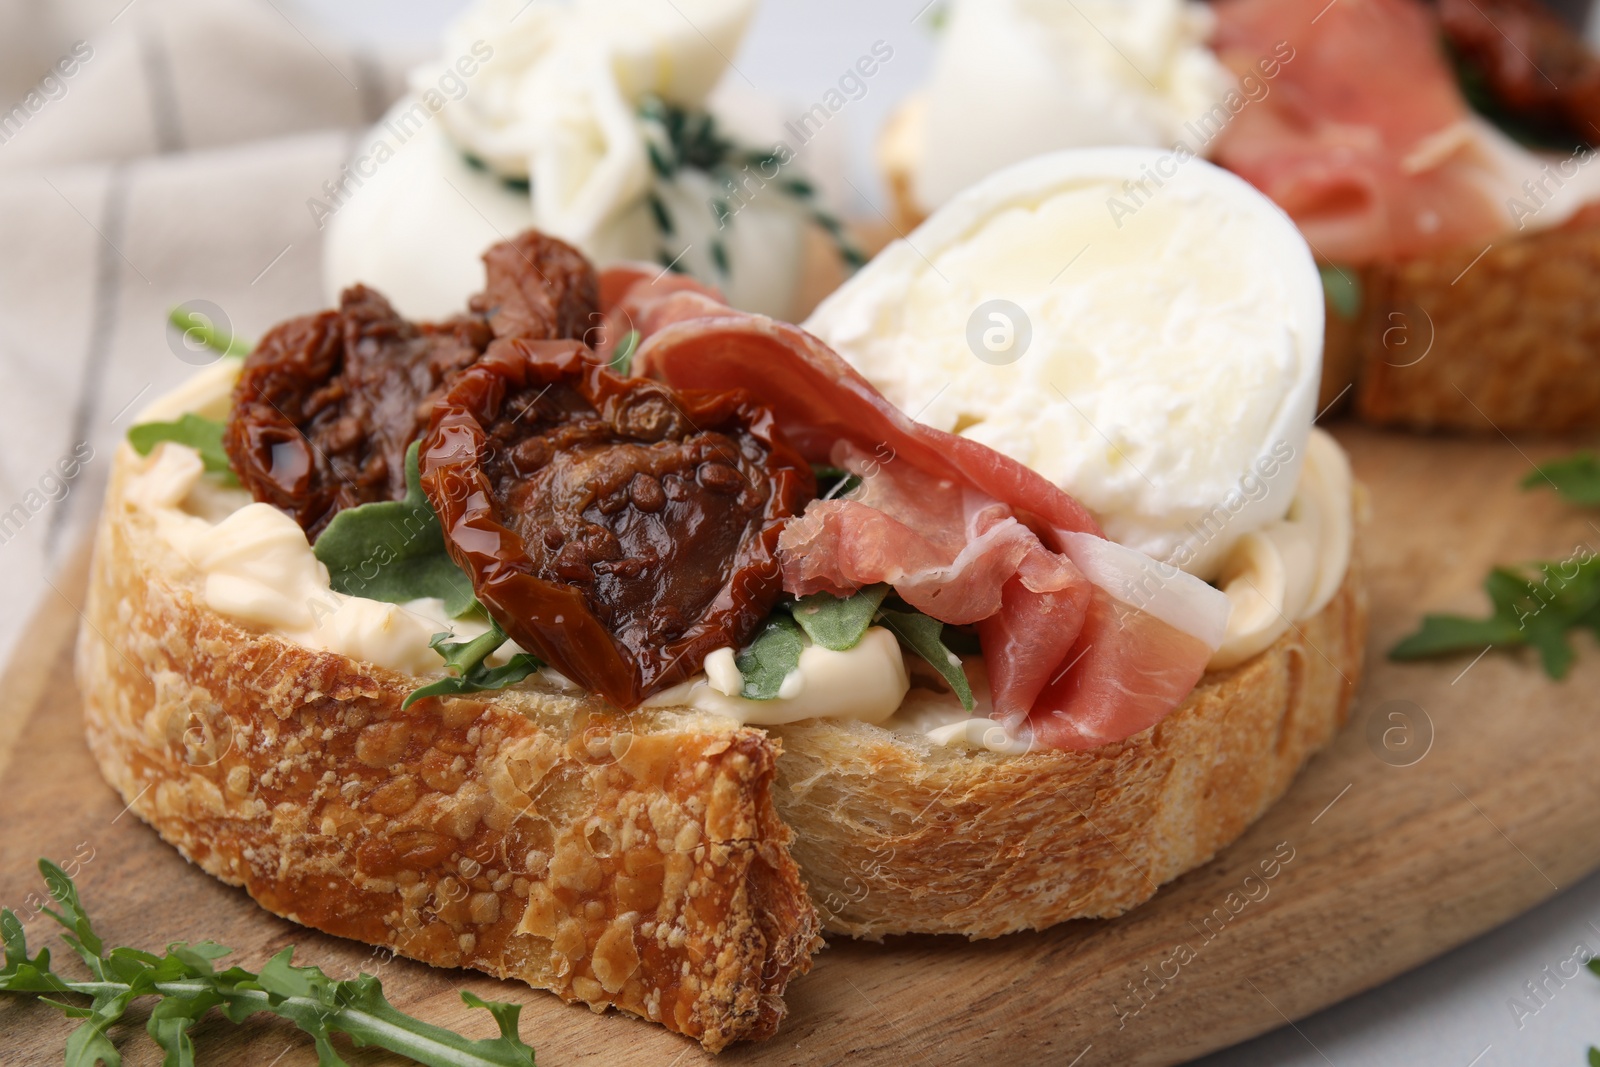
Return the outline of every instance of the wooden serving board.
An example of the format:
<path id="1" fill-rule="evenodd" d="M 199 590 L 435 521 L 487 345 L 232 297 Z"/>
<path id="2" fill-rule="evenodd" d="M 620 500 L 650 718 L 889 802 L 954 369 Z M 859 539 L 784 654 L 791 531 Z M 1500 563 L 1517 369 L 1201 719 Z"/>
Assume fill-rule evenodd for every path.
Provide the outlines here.
<path id="1" fill-rule="evenodd" d="M 1491 562 L 1567 557 L 1580 542 L 1600 547 L 1600 526 L 1550 493 L 1518 489 L 1531 464 L 1562 450 L 1549 444 L 1416 438 L 1351 427 L 1337 430 L 1371 494 L 1372 516 L 1364 538 L 1373 606 L 1368 675 L 1348 728 L 1308 766 L 1285 799 L 1215 861 L 1166 887 L 1151 902 L 1118 920 L 1073 922 L 1045 932 L 976 943 L 950 938 L 899 938 L 880 945 L 835 939 L 788 994 L 790 1014 L 777 1038 L 723 1053 L 722 1064 L 1050 1062 L 1075 1065 L 1172 1064 L 1236 1042 L 1365 990 L 1519 914 L 1600 865 L 1600 651 L 1585 637 L 1571 678 L 1552 684 L 1528 656 L 1499 653 L 1405 666 L 1382 655 L 1427 610 L 1482 610 L 1478 585 Z M 698 1047 L 651 1024 L 616 1014 L 599 1016 L 518 984 L 374 956 L 366 946 L 314 933 L 272 916 L 187 863 L 138 820 L 100 779 L 85 747 L 70 667 L 83 567 L 36 619 L 0 690 L 0 901 L 28 915 L 38 856 L 76 862 L 83 897 L 110 942 L 155 947 L 177 939 L 223 941 L 254 967 L 287 943 L 338 978 L 376 969 L 398 1008 L 481 1037 L 493 1033 L 488 1017 L 459 1003 L 457 988 L 524 1003 L 522 1030 L 542 1065 L 709 1062 Z M 316 1062 L 309 1039 L 275 1020 L 238 1027 L 213 1017 L 194 1034 L 207 1064 L 295 1067 Z M 0 1026 L 7 1064 L 58 1064 L 69 1023 L 48 1006 L 0 996 Z M 136 1013 L 117 1034 L 130 1067 L 161 1062 Z M 351 1050 L 351 1063 L 392 1063 L 380 1052 Z M 54 936 L 48 918 L 26 923 L 34 940 Z"/>

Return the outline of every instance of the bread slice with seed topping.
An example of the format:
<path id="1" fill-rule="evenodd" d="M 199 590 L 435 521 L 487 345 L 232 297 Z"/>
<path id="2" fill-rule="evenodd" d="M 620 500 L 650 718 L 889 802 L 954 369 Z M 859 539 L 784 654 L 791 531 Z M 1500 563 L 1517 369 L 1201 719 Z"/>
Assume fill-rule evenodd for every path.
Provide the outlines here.
<path id="1" fill-rule="evenodd" d="M 464 966 L 523 981 L 600 1011 L 614 1007 L 658 1022 L 714 1050 L 778 1030 L 786 985 L 808 971 L 823 929 L 861 937 L 916 931 L 983 937 L 1127 911 L 1234 839 L 1285 791 L 1299 768 L 1343 723 L 1361 666 L 1366 604 L 1356 567 L 1329 605 L 1242 666 L 1206 676 L 1182 706 L 1154 728 L 1101 750 L 1010 755 L 949 748 L 859 722 L 819 719 L 766 731 L 684 709 L 617 710 L 594 698 L 526 682 L 515 689 L 399 706 L 418 679 L 239 626 L 206 606 L 202 580 L 126 498 L 128 480 L 144 461 L 119 447 L 97 539 L 77 664 L 90 746 L 105 776 L 135 812 L 193 862 L 286 918 L 442 967 Z"/>

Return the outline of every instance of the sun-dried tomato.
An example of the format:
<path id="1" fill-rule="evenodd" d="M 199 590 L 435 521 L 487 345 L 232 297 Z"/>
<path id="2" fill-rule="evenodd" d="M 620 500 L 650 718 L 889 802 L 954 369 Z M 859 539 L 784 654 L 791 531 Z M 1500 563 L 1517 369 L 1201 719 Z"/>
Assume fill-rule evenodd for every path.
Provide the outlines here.
<path id="1" fill-rule="evenodd" d="M 339 510 L 371 501 L 397 499 L 404 495 L 404 453 L 426 424 L 434 398 L 449 375 L 477 359 L 491 338 L 483 319 L 466 317 L 435 325 L 416 326 L 400 318 L 381 295 L 358 285 L 344 292 L 339 309 L 290 320 L 269 331 L 247 359 L 238 382 L 224 442 L 233 469 L 258 501 L 269 502 L 295 518 L 313 539 Z"/>
<path id="2" fill-rule="evenodd" d="M 717 647 L 742 645 L 769 613 L 782 589 L 774 552 L 783 523 L 815 497 L 815 480 L 807 463 L 781 436 L 769 411 L 742 391 L 678 393 L 655 381 L 616 376 L 579 342 L 497 341 L 479 363 L 459 375 L 436 409 L 421 451 L 422 484 L 443 525 L 448 551 L 471 577 L 479 599 L 510 636 L 579 684 L 626 708 L 700 670 L 704 657 Z"/>
<path id="3" fill-rule="evenodd" d="M 490 248 L 484 256 L 487 282 L 485 290 L 470 301 L 472 311 L 486 316 L 496 338 L 522 337 L 532 339 L 575 338 L 593 345 L 602 318 L 599 312 L 599 283 L 596 271 L 580 251 L 560 241 L 532 229 Z"/>
<path id="4" fill-rule="evenodd" d="M 598 278 L 581 253 L 559 241 L 531 231 L 491 249 L 485 256 L 488 280 L 485 291 L 472 299 L 472 313 L 437 324 L 413 324 L 400 317 L 381 294 L 358 285 L 344 293 L 338 310 L 293 319 L 270 330 L 247 359 L 238 383 L 224 443 L 234 470 L 258 501 L 270 502 L 297 520 L 313 539 L 344 507 L 404 497 L 404 452 L 427 426 L 434 403 L 457 372 L 476 361 L 494 337 L 580 337 L 598 322 Z"/>
<path id="5" fill-rule="evenodd" d="M 1480 80 L 1494 110 L 1514 118 L 1527 129 L 1569 145 L 1600 144 L 1600 60 L 1580 36 L 1540 0 L 1441 0 L 1437 7 L 1444 38 L 1463 64 Z"/>

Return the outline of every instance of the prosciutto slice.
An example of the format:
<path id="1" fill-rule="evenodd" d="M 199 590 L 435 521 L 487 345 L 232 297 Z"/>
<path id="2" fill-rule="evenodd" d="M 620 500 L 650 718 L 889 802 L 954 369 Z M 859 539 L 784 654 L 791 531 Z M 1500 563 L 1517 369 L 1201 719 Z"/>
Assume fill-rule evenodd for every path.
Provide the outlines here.
<path id="1" fill-rule="evenodd" d="M 976 624 L 986 658 L 997 719 L 1042 747 L 1083 750 L 1125 739 L 1157 723 L 1184 699 L 1198 680 L 1226 622 L 1226 597 L 1198 580 L 1170 569 L 1163 573 L 1159 615 L 1128 602 L 1139 580 L 1163 570 L 1155 561 L 1108 543 L 1084 506 L 1035 472 L 983 445 L 913 422 L 821 341 L 794 326 L 729 309 L 703 288 L 660 284 L 640 275 L 629 287 L 602 285 L 602 295 L 620 292 L 606 314 L 632 323 L 644 335 L 633 368 L 682 390 L 746 388 L 770 408 L 788 440 L 811 462 L 835 464 L 862 477 L 862 486 L 847 499 L 817 500 L 787 526 L 778 545 L 785 589 L 798 596 L 822 590 L 843 595 L 870 583 L 889 582 L 907 602 L 944 623 Z"/>
<path id="2" fill-rule="evenodd" d="M 620 264 L 606 269 L 600 273 L 600 304 L 604 318 L 600 341 L 595 347 L 599 355 L 609 364 L 618 344 L 633 330 L 646 337 L 679 320 L 739 314 L 728 306 L 717 291 L 685 275 L 674 274 L 647 264 Z"/>
<path id="3" fill-rule="evenodd" d="M 1395 261 L 1461 246 L 1487 243 L 1507 227 L 1506 216 L 1487 189 L 1472 116 L 1440 49 L 1438 20 L 1419 0 L 1219 0 L 1211 6 L 1218 20 L 1212 43 L 1222 61 L 1243 76 L 1286 41 L 1295 51 L 1268 84 L 1266 96 L 1245 105 L 1224 129 L 1214 159 L 1267 194 L 1295 220 L 1321 260 L 1353 265 Z"/>

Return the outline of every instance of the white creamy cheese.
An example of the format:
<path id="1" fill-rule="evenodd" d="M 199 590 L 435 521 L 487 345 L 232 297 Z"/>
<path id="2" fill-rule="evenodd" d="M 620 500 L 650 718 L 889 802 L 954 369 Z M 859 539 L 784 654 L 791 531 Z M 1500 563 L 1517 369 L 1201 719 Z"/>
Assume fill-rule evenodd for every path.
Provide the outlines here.
<path id="1" fill-rule="evenodd" d="M 929 85 L 915 106 L 922 112 L 911 126 L 918 131 L 912 168 L 914 196 L 924 210 L 934 210 L 995 169 L 1058 149 L 1112 145 L 1169 147 L 1184 137 L 1183 124 L 1208 110 L 1235 81 L 1205 44 L 1214 20 L 1206 5 L 1182 0 L 953 0 Z"/>
<path id="2" fill-rule="evenodd" d="M 777 699 L 751 700 L 738 695 L 744 685 L 731 648 L 719 649 L 705 659 L 705 676 L 694 678 L 654 696 L 646 703 L 656 706 L 684 705 L 753 725 L 776 725 L 822 717 L 882 723 L 896 713 L 911 686 L 904 659 L 896 637 L 885 627 L 871 626 L 854 648 L 838 652 L 809 642 L 800 655 L 797 668 L 785 677 Z"/>
<path id="3" fill-rule="evenodd" d="M 1287 516 L 1239 539 L 1217 579 L 1231 603 L 1227 632 L 1208 665 L 1212 671 L 1234 666 L 1263 651 L 1295 622 L 1315 615 L 1329 603 L 1343 582 L 1350 563 L 1353 538 L 1353 480 L 1347 457 L 1330 435 L 1313 428 L 1307 443 L 1307 458 Z"/>
<path id="4" fill-rule="evenodd" d="M 434 634 L 451 630 L 465 640 L 487 631 L 485 622 L 449 619 L 436 597 L 392 604 L 336 593 L 330 587 L 327 569 L 315 556 L 299 524 L 269 504 L 252 502 L 241 490 L 230 494 L 236 506 L 216 523 L 195 513 L 188 500 L 202 483 L 203 466 L 195 450 L 169 443 L 158 446 L 144 468 L 130 478 L 125 495 L 130 504 L 153 518 L 164 541 L 203 579 L 205 604 L 225 617 L 272 632 L 296 643 L 415 675 L 438 673 L 442 661 L 427 643 Z"/>
<path id="5" fill-rule="evenodd" d="M 1002 724 L 989 717 L 993 709 L 992 698 L 986 666 L 982 656 L 963 657 L 963 665 L 975 700 L 972 711 L 965 709 L 955 694 L 944 688 L 931 686 L 928 679 L 919 677 L 893 716 L 881 725 L 893 732 L 924 736 L 937 745 L 1012 754 L 1026 753 L 1031 747 L 1031 738 L 1025 734 L 1011 735 Z"/>
<path id="6" fill-rule="evenodd" d="M 1209 580 L 1239 537 L 1285 514 L 1300 470 L 1319 385 L 1323 331 L 1323 290 L 1311 253 L 1289 218 L 1240 178 L 1198 159 L 1144 149 L 1085 149 L 1040 157 L 996 173 L 957 197 L 901 242 L 894 243 L 822 304 L 805 324 L 867 376 L 890 400 L 923 422 L 971 437 L 1033 467 L 1092 509 L 1112 539 Z M 989 304 L 1010 301 L 1022 314 Z"/>
<path id="7" fill-rule="evenodd" d="M 684 168 L 670 181 L 656 181 L 636 109 L 648 93 L 685 108 L 702 109 L 736 49 L 755 5 L 749 0 L 479 0 L 447 31 L 440 60 L 414 71 L 411 90 L 370 133 L 352 158 L 358 186 L 341 199 L 328 218 L 323 271 L 329 298 L 357 281 L 377 288 L 410 318 L 437 318 L 458 312 L 484 282 L 479 257 L 493 243 L 532 226 L 574 244 L 600 265 L 683 254 L 675 266 L 722 288 L 734 306 L 779 316 L 790 314 L 798 287 L 805 216 L 795 201 L 771 188 L 756 194 L 721 228 L 710 205 L 722 192 L 705 172 Z M 673 234 L 663 237 L 646 198 L 654 187 L 673 221 Z M 719 240 L 730 268 L 724 276 L 711 257 Z M 529 179 L 528 191 L 510 189 L 498 176 Z M 468 165 L 464 152 L 486 163 L 492 174 Z M 456 99 L 438 93 L 439 85 L 461 86 Z M 455 65 L 465 57 L 474 73 L 463 77 Z M 424 104 L 430 99 L 441 105 L 435 116 Z"/>

